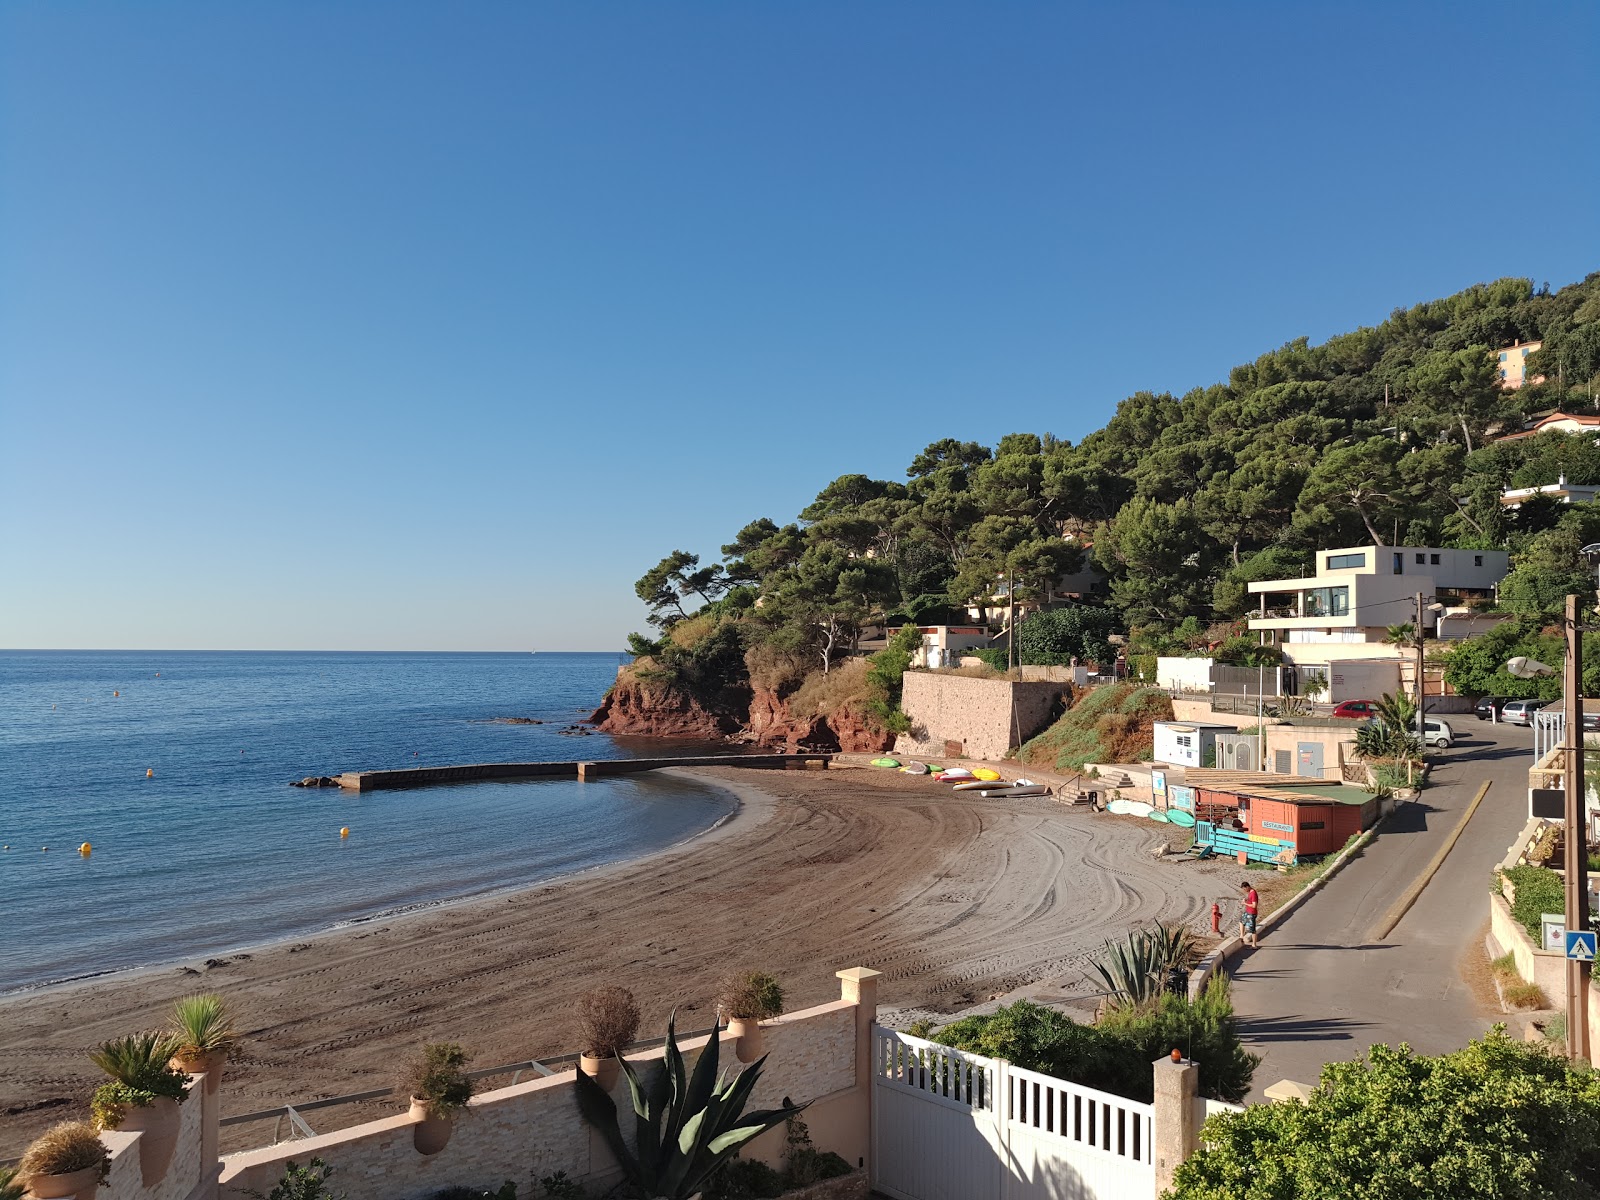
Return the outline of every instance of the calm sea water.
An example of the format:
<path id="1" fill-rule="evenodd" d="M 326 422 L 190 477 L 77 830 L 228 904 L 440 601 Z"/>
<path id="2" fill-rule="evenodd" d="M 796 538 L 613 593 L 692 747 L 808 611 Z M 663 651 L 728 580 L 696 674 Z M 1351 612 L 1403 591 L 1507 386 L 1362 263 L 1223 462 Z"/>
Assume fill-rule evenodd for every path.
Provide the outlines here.
<path id="1" fill-rule="evenodd" d="M 290 788 L 290 780 L 351 770 L 490 761 L 570 760 L 671 752 L 658 741 L 630 747 L 599 735 L 573 739 L 557 733 L 596 706 L 620 659 L 616 654 L 399 654 L 200 652 L 0 652 L 0 845 L 0 974 L 0 991 L 123 968 L 207 955 L 406 908 L 557 876 L 671 845 L 715 824 L 733 808 L 726 794 L 653 773 L 581 784 L 571 780 L 488 783 L 370 793 Z M 495 723 L 509 716 L 541 718 L 543 726 Z"/>

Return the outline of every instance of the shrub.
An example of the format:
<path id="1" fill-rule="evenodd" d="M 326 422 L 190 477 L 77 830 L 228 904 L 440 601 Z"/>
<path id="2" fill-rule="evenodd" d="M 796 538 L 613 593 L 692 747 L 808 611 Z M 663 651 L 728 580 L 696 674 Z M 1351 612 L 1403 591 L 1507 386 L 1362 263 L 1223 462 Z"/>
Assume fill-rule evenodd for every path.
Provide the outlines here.
<path id="1" fill-rule="evenodd" d="M 1171 698 L 1163 691 L 1131 684 L 1117 684 L 1088 689 L 1074 694 L 1072 706 L 1057 722 L 1018 749 L 1015 756 L 1024 763 L 1070 772 L 1080 771 L 1089 762 L 1127 762 L 1147 760 L 1153 755 L 1153 721 L 1172 719 Z"/>
<path id="2" fill-rule="evenodd" d="M 777 1170 L 757 1160 L 733 1159 L 715 1176 L 704 1190 L 705 1200 L 769 1200 L 780 1196 L 787 1188 L 785 1179 Z"/>
<path id="3" fill-rule="evenodd" d="M 492 1190 L 458 1185 L 442 1189 L 432 1195 L 431 1200 L 516 1200 L 516 1185 L 512 1180 L 505 1180 L 500 1188 Z M 582 1196 L 581 1188 L 575 1192 L 562 1194 L 567 1195 Z"/>
<path id="4" fill-rule="evenodd" d="M 226 1053 L 236 1049 L 240 1041 L 229 1005 L 221 996 L 214 994 L 199 994 L 178 999 L 173 1006 L 171 1018 L 171 1033 L 177 1044 L 176 1053 L 181 1056 L 197 1056 L 210 1053 Z"/>
<path id="5" fill-rule="evenodd" d="M 1152 1100 L 1151 1063 L 1178 1047 L 1199 1064 L 1202 1093 L 1236 1101 L 1246 1096 L 1259 1058 L 1245 1050 L 1239 1036 L 1225 979 L 1217 975 L 1194 1002 L 1170 992 L 1151 1005 L 1113 1009 L 1095 1026 L 1080 1025 L 1063 1014 L 1028 1001 L 1002 1007 L 992 1014 L 965 1018 L 937 1031 L 930 1040 L 992 1057 L 1000 1057 L 1022 1067 L 1143 1102 Z"/>
<path id="6" fill-rule="evenodd" d="M 784 1176 L 788 1188 L 805 1187 L 824 1180 L 849 1174 L 852 1168 L 842 1157 L 832 1151 L 820 1151 L 813 1145 L 808 1126 L 797 1113 L 787 1120 Z"/>
<path id="7" fill-rule="evenodd" d="M 625 988 L 614 986 L 604 986 L 587 991 L 579 1000 L 580 1035 L 584 1052 L 596 1058 L 609 1058 L 635 1040 L 640 1020 L 640 1011 L 633 993 Z"/>
<path id="8" fill-rule="evenodd" d="M 446 1117 L 464 1108 L 473 1096 L 474 1086 L 465 1069 L 471 1057 L 458 1043 L 429 1043 L 406 1066 L 400 1082 L 411 1097 L 425 1102 L 429 1117 Z"/>
<path id="9" fill-rule="evenodd" d="M 1038 612 L 1019 624 L 1017 631 L 1018 662 L 1030 665 L 1068 665 L 1075 656 L 1082 663 L 1094 662 L 1103 668 L 1114 662 L 1115 652 L 1109 642 L 1109 636 L 1119 630 L 1120 622 L 1116 613 L 1108 608 L 1089 605 L 1075 605 Z"/>
<path id="10" fill-rule="evenodd" d="M 1305 1103 L 1258 1105 L 1211 1118 L 1202 1130 L 1200 1151 L 1179 1166 L 1170 1195 L 1175 1200 L 1291 1200 L 1296 1197 L 1405 1197 L 1409 1200 L 1544 1200 L 1594 1198 L 1600 1179 L 1600 1073 L 1570 1067 L 1540 1046 L 1511 1041 L 1501 1028 L 1457 1051 L 1437 1057 L 1416 1056 L 1408 1047 L 1373 1046 L 1364 1059 L 1324 1066 L 1319 1086 Z"/>
<path id="11" fill-rule="evenodd" d="M 26 1200 L 27 1192 L 22 1182 L 22 1178 L 15 1168 L 7 1167 L 0 1167 L 0 1200 Z"/>
<path id="12" fill-rule="evenodd" d="M 1515 900 L 1511 907 L 1511 915 L 1536 941 L 1540 936 L 1541 914 L 1565 912 L 1565 891 L 1562 877 L 1547 868 L 1528 865 L 1517 865 L 1504 872 L 1515 888 Z"/>
<path id="13" fill-rule="evenodd" d="M 110 1077 L 112 1081 L 98 1088 L 91 1099 L 91 1114 L 95 1125 L 103 1129 L 115 1129 L 121 1123 L 127 1107 L 146 1107 L 159 1098 L 169 1098 L 181 1103 L 189 1093 L 188 1077 L 168 1064 L 178 1049 L 177 1039 L 160 1031 L 147 1031 L 103 1042 L 89 1053 L 90 1060 Z"/>
<path id="14" fill-rule="evenodd" d="M 103 1183 L 110 1170 L 109 1153 L 92 1125 L 82 1122 L 64 1122 L 51 1127 L 30 1143 L 18 1165 L 18 1173 L 24 1176 L 68 1174 L 93 1167 L 99 1167 L 99 1180 Z"/>
<path id="15" fill-rule="evenodd" d="M 583 1200 L 586 1194 L 584 1187 L 576 1181 L 569 1178 L 564 1170 L 559 1170 L 552 1175 L 540 1177 L 541 1196 L 555 1200 Z"/>
<path id="16" fill-rule="evenodd" d="M 744 1019 L 767 1019 L 782 1014 L 784 998 L 782 988 L 774 976 L 761 972 L 748 972 L 727 978 L 719 991 L 717 1005 L 725 1017 Z"/>
<path id="17" fill-rule="evenodd" d="M 245 1189 L 246 1194 L 257 1200 L 344 1200 L 345 1193 L 336 1193 L 327 1187 L 327 1180 L 335 1172 L 322 1159 L 312 1158 L 306 1166 L 300 1166 L 291 1160 L 286 1163 L 284 1174 L 269 1192 L 263 1194 L 259 1190 Z"/>

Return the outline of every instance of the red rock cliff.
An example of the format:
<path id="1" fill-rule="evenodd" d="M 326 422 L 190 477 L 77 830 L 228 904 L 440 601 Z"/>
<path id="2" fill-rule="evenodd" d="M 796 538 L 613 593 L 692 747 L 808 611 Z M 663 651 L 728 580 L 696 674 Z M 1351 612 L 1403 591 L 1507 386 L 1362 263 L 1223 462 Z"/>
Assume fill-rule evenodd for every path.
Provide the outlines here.
<path id="1" fill-rule="evenodd" d="M 600 732 L 632 736 L 651 736 L 716 741 L 741 731 L 748 711 L 749 691 L 734 689 L 716 696 L 701 698 L 674 686 L 640 681 L 624 671 L 600 707 L 590 718 Z"/>

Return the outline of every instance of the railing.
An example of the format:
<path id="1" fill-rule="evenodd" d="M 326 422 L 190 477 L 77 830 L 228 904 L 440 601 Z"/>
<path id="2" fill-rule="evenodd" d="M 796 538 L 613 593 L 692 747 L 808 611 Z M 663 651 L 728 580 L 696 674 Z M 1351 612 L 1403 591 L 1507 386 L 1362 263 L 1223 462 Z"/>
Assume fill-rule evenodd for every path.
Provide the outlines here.
<path id="1" fill-rule="evenodd" d="M 287 1118 L 291 1129 L 290 1139 L 318 1136 L 303 1115 L 310 1112 L 382 1099 L 396 1094 L 399 1089 L 388 1087 L 326 1098 L 291 1102 L 267 1109 L 221 1118 L 219 1126 L 235 1126 L 269 1120 L 275 1121 L 273 1146 L 282 1141 L 282 1124 Z M 467 1073 L 473 1081 L 509 1074 L 511 1078 L 507 1086 L 515 1086 L 526 1073 L 549 1077 L 559 1073 L 557 1068 L 576 1063 L 581 1055 L 569 1053 L 536 1060 L 527 1060 L 474 1070 Z M 651 1049 L 665 1044 L 664 1036 L 634 1042 L 623 1048 L 627 1051 Z M 718 1026 L 681 1033 L 677 1035 L 680 1041 L 710 1035 Z"/>
<path id="2" fill-rule="evenodd" d="M 1005 1120 L 1038 1133 L 1051 1134 L 1081 1148 L 1090 1149 L 1145 1165 L 1153 1161 L 1152 1133 L 1153 1107 L 1008 1064 L 1005 1072 L 1006 1093 Z"/>

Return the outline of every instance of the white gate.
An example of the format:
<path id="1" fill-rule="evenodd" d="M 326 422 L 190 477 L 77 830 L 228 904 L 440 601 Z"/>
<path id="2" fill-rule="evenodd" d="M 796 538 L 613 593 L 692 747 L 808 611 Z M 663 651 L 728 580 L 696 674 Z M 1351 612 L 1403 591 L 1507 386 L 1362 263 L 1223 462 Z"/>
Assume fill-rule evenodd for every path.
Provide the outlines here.
<path id="1" fill-rule="evenodd" d="M 875 1026 L 873 1032 L 873 1187 L 896 1200 L 1143 1200 L 1154 1196 L 1153 1107 Z"/>

